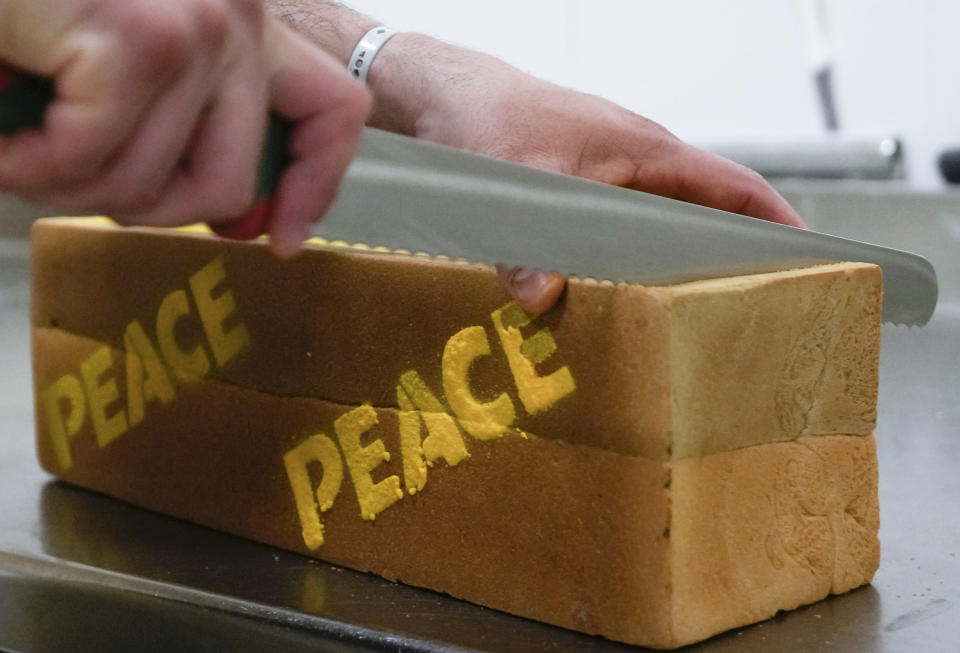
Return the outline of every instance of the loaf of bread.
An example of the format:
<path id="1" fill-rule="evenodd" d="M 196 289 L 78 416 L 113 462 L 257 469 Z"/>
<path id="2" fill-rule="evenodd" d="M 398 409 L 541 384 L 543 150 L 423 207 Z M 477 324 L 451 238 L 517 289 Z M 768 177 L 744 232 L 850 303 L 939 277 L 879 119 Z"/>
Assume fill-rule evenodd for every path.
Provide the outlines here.
<path id="1" fill-rule="evenodd" d="M 658 287 L 572 279 L 560 304 L 541 316 L 528 315 L 508 300 L 488 266 L 316 242 L 292 261 L 277 261 L 262 242 L 232 243 L 196 230 L 121 229 L 99 219 L 37 221 L 32 234 L 33 345 L 39 461 L 51 474 L 145 507 L 298 552 L 539 620 L 630 643 L 669 649 L 868 583 L 878 564 L 877 471 L 874 438 L 882 292 L 879 267 L 851 263 Z"/>

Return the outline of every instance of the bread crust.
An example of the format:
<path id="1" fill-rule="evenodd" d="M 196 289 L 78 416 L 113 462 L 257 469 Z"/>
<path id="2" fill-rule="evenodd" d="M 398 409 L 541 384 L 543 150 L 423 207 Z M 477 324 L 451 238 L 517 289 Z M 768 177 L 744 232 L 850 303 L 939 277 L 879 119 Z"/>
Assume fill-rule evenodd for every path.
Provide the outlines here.
<path id="1" fill-rule="evenodd" d="M 573 279 L 559 307 L 534 319 L 510 307 L 489 267 L 325 247 L 280 264 L 259 244 L 228 243 L 199 234 L 94 227 L 91 223 L 40 221 L 33 231 L 33 347 L 38 459 L 51 474 L 147 508 L 298 552 L 539 620 L 630 643 L 669 649 L 868 583 L 878 565 L 875 415 L 880 279 L 876 266 L 847 264 L 654 288 Z"/>
<path id="2" fill-rule="evenodd" d="M 560 304 L 520 330 L 525 337 L 547 328 L 559 352 L 536 366 L 541 375 L 568 366 L 578 389 L 544 410 L 526 411 L 517 399 L 517 428 L 570 442 L 658 460 L 704 455 L 770 441 L 789 441 L 802 435 L 871 434 L 875 426 L 881 307 L 881 278 L 879 266 L 846 262 L 788 271 L 656 287 L 572 279 Z M 475 388 L 503 389 L 512 387 L 511 371 L 491 321 L 491 313 L 509 302 L 491 267 L 333 247 L 315 247 L 286 263 L 271 256 L 264 243 L 227 242 L 203 233 L 100 227 L 83 220 L 40 220 L 33 229 L 33 325 L 56 327 L 122 349 L 125 325 L 136 318 L 151 336 L 159 302 L 171 291 L 186 286 L 187 277 L 214 260 L 222 261 L 227 283 L 254 345 L 243 357 L 209 371 L 214 379 L 276 395 L 313 397 L 350 405 L 397 406 L 396 381 L 406 370 L 417 370 L 429 388 L 442 389 L 442 354 L 449 337 L 468 326 L 483 326 L 492 345 L 490 355 L 475 362 L 470 371 Z M 199 334 L 186 332 L 183 340 L 203 340 Z M 179 326 L 198 330 L 190 319 Z"/>
<path id="3" fill-rule="evenodd" d="M 656 461 L 512 431 L 499 441 L 468 441 L 469 457 L 452 468 L 440 460 L 429 469 L 425 487 L 388 507 L 372 521 L 362 519 L 355 492 L 347 480 L 323 518 L 326 541 L 316 549 L 306 547 L 283 457 L 291 449 L 317 432 L 332 434 L 334 421 L 352 407 L 309 398 L 279 397 L 206 379 L 194 385 L 132 432 L 99 449 L 90 428 L 75 437 L 73 467 L 61 470 L 45 436 L 38 439 L 39 458 L 47 470 L 69 481 L 163 513 L 402 582 L 437 590 L 500 610 L 629 643 L 670 649 L 870 582 L 879 561 L 876 456 L 873 436 L 804 436 L 793 442 L 770 443 L 678 461 Z M 101 345 L 51 328 L 34 332 L 39 359 L 36 378 L 42 384 Z M 376 470 L 378 478 L 402 474 L 396 409 L 377 409 L 378 423 L 366 437 L 381 440 L 392 457 Z M 39 431 L 45 428 L 41 409 Z"/>

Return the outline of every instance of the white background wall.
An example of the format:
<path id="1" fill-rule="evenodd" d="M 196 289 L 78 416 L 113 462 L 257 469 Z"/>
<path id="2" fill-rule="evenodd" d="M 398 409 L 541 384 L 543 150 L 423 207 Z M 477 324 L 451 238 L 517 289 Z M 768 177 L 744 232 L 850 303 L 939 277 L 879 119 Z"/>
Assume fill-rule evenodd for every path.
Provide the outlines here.
<path id="1" fill-rule="evenodd" d="M 494 54 L 524 70 L 566 86 L 602 95 L 661 123 L 686 140 L 698 143 L 745 141 L 793 141 L 825 137 L 811 73 L 812 51 L 806 0 L 685 0 L 654 2 L 639 0 L 347 0 L 347 4 L 398 29 L 425 32 L 443 39 Z M 851 136 L 900 135 L 905 141 L 910 183 L 924 189 L 940 184 L 934 161 L 941 148 L 960 144 L 960 55 L 960 2 L 953 0 L 825 0 L 842 134 Z"/>

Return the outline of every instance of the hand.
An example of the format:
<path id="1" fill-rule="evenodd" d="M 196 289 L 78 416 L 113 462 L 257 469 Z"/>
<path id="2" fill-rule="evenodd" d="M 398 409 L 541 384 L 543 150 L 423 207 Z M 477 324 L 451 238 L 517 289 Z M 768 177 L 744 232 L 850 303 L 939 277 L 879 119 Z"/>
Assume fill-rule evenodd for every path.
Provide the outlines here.
<path id="1" fill-rule="evenodd" d="M 252 203 L 259 157 L 269 108 L 297 124 L 290 143 L 294 162 L 281 179 L 269 221 L 272 248 L 283 256 L 297 250 L 309 227 L 326 209 L 353 154 L 369 105 L 368 95 L 337 62 L 264 13 L 260 0 L 0 0 L 0 61 L 54 80 L 57 96 L 47 110 L 42 128 L 0 139 L 0 188 L 77 212 L 106 212 L 125 223 L 167 226 L 203 221 L 213 224 L 226 222 L 244 213 Z"/>
<path id="2" fill-rule="evenodd" d="M 399 34 L 387 45 L 370 72 L 375 99 L 370 123 L 432 141 L 512 161 L 798 227 L 807 226 L 786 201 L 755 172 L 733 162 L 683 143 L 660 125 L 598 97 L 579 93 L 533 78 L 492 57 L 450 46 L 418 34 Z M 499 268 L 500 278 L 510 293 L 527 311 L 541 312 L 553 305 L 560 295 L 565 281 L 557 275 Z"/>

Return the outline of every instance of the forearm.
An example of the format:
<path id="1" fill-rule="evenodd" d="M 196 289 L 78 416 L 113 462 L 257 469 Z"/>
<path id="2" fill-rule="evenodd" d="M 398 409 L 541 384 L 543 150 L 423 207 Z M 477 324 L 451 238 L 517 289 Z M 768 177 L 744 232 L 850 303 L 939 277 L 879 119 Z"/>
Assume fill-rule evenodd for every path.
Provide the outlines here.
<path id="1" fill-rule="evenodd" d="M 367 82 L 374 96 L 367 124 L 480 154 L 718 208 L 796 226 L 804 226 L 801 218 L 761 177 L 743 167 L 683 143 L 658 124 L 599 97 L 579 93 L 533 77 L 489 55 L 451 45 L 421 34 L 406 32 L 395 35 L 383 47 L 369 71 Z M 326 0 L 267 0 L 272 11 L 345 65 L 357 43 L 378 22 Z M 527 311 L 539 312 L 555 302 L 563 285 L 561 277 L 521 275 L 501 270 L 504 284 Z"/>
<path id="2" fill-rule="evenodd" d="M 405 32 L 396 35 L 383 47 L 369 73 L 368 84 L 373 93 L 373 104 L 367 121 L 368 125 L 408 135 L 420 135 L 431 132 L 430 127 L 419 123 L 429 107 L 453 86 L 468 84 L 478 70 L 493 64 L 504 65 L 492 57 L 453 46 L 422 34 Z M 345 6 L 324 0 L 268 0 L 267 6 L 271 12 L 312 41 L 346 66 L 354 48 L 364 34 L 380 23 Z"/>

